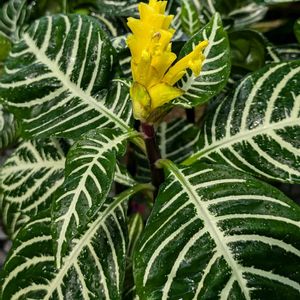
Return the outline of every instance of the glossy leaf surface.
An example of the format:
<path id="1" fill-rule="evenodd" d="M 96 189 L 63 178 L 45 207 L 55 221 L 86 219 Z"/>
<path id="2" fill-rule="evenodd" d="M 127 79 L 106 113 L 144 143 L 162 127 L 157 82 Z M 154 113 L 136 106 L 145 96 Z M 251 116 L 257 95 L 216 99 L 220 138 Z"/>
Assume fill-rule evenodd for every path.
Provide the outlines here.
<path id="1" fill-rule="evenodd" d="M 206 120 L 198 145 L 198 151 L 190 161 L 197 159 L 206 159 L 212 162 L 227 164 L 237 169 L 245 171 L 268 180 L 278 180 L 293 183 L 300 183 L 300 102 L 299 98 L 300 92 L 300 61 L 271 64 L 248 76 L 239 84 L 234 93 L 226 98 Z"/>
<path id="2" fill-rule="evenodd" d="M 189 40 L 184 46 L 180 53 L 179 58 L 183 57 L 192 51 L 195 46 L 201 41 L 208 40 L 209 44 L 203 52 L 206 58 L 203 63 L 200 75 L 196 78 L 190 71 L 185 75 L 178 84 L 180 88 L 186 91 L 184 95 L 178 98 L 174 103 L 187 107 L 192 107 L 206 102 L 215 95 L 218 94 L 227 82 L 230 70 L 230 55 L 228 37 L 222 25 L 221 19 L 219 14 L 215 14 L 211 21 Z"/>
<path id="3" fill-rule="evenodd" d="M 131 107 L 129 101 L 128 84 L 124 81 L 114 81 L 107 92 L 107 85 L 112 73 L 113 56 L 114 50 L 97 21 L 90 17 L 77 15 L 57 15 L 52 17 L 45 17 L 35 22 L 23 36 L 22 40 L 14 46 L 6 63 L 5 73 L 0 80 L 0 96 L 8 106 L 9 110 L 15 114 L 23 122 L 22 127 L 26 137 L 46 137 L 56 135 L 72 138 L 76 138 L 83 133 L 98 126 L 105 127 L 118 127 L 127 132 L 131 116 Z"/>
<path id="4" fill-rule="evenodd" d="M 197 164 L 187 167 L 179 167 L 168 161 L 160 162 L 170 173 L 161 189 L 136 251 L 134 266 L 137 291 L 140 299 L 248 299 L 297 299 L 300 295 L 300 274 L 298 266 L 300 262 L 300 208 L 274 188 L 245 174 L 224 166 Z"/>

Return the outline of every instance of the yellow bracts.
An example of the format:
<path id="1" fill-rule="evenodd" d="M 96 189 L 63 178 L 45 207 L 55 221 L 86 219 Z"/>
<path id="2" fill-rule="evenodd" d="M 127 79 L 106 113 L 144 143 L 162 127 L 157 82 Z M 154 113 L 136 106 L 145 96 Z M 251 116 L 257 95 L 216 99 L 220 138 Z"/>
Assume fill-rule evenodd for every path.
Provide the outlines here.
<path id="1" fill-rule="evenodd" d="M 202 64 L 205 58 L 202 52 L 204 48 L 208 45 L 208 41 L 204 41 L 198 44 L 192 52 L 180 60 L 172 66 L 177 57 L 172 51 L 171 46 L 171 40 L 175 32 L 170 26 L 173 19 L 173 15 L 165 15 L 167 1 L 150 0 L 149 4 L 143 3 L 139 4 L 140 19 L 128 18 L 128 25 L 133 34 L 128 37 L 127 43 L 132 55 L 131 66 L 133 78 L 133 82 L 130 90 L 130 94 L 133 102 L 133 107 L 134 117 L 144 122 L 146 122 L 151 114 L 159 107 L 184 94 L 184 91 L 174 86 L 184 75 L 189 67 L 197 77 L 200 73 Z"/>

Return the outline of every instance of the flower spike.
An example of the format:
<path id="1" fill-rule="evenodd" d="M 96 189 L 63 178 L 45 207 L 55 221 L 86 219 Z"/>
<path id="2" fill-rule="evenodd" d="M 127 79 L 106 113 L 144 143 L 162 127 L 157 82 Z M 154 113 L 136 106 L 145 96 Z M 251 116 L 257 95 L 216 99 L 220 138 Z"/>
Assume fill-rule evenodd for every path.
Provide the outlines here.
<path id="1" fill-rule="evenodd" d="M 150 115 L 158 108 L 178 97 L 184 94 L 184 91 L 174 86 L 184 75 L 187 69 L 191 69 L 196 77 L 200 73 L 203 62 L 205 58 L 203 51 L 208 44 L 208 41 L 204 41 L 198 44 L 192 52 L 177 62 L 173 65 L 177 58 L 176 54 L 172 52 L 172 48 L 171 40 L 175 32 L 170 26 L 173 19 L 173 15 L 165 15 L 167 1 L 150 0 L 148 4 L 144 3 L 140 3 L 138 7 L 141 19 L 129 18 L 127 23 L 133 34 L 127 38 L 127 43 L 132 55 L 131 66 L 133 78 L 133 82 L 130 90 L 130 94 L 133 102 L 133 110 L 135 118 L 144 122 L 149 122 Z"/>

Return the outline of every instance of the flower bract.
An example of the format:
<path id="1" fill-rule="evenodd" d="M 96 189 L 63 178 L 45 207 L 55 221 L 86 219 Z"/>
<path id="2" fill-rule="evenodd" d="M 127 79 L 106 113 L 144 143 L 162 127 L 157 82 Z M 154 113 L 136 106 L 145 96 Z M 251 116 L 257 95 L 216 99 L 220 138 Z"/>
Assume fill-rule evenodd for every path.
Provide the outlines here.
<path id="1" fill-rule="evenodd" d="M 127 38 L 127 43 L 132 55 L 131 65 L 133 81 L 130 92 L 133 103 L 134 118 L 147 122 L 153 111 L 174 99 L 184 94 L 183 90 L 174 85 L 185 75 L 187 69 L 191 69 L 197 77 L 201 70 L 202 64 L 205 58 L 203 54 L 203 49 L 208 45 L 208 41 L 203 41 L 198 44 L 191 53 L 174 63 L 177 58 L 176 54 L 172 52 L 172 48 L 171 40 L 175 32 L 170 26 L 173 19 L 173 15 L 165 15 L 167 1 L 150 0 L 148 4 L 144 3 L 140 3 L 138 7 L 141 19 L 129 18 L 127 24 L 133 33 Z"/>

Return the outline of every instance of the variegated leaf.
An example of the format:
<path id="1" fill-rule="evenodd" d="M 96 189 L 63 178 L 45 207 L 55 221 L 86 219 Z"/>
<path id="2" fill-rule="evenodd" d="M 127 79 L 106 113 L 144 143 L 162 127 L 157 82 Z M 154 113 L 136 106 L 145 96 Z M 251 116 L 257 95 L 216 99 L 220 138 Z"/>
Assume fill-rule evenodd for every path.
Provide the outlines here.
<path id="1" fill-rule="evenodd" d="M 268 54 L 270 58 L 271 61 L 276 62 L 285 61 L 300 60 L 300 45 L 296 44 L 287 44 L 285 45 L 281 45 L 277 46 L 271 45 L 267 47 Z"/>
<path id="2" fill-rule="evenodd" d="M 246 299 L 282 299 L 293 300 L 300 298 L 300 274 L 299 270 L 300 258 L 300 208 L 276 189 L 243 173 L 225 166 L 209 165 L 196 163 L 188 167 L 179 167 L 168 161 L 164 161 L 160 163 L 171 172 L 160 191 L 151 214 L 136 250 L 134 265 L 137 292 L 141 300 L 148 299 Z"/>
<path id="3" fill-rule="evenodd" d="M 300 177 L 300 61 L 295 61 L 269 65 L 248 76 L 239 84 L 234 93 L 226 98 L 206 120 L 203 131 L 198 143 L 198 152 L 188 161 L 190 162 L 196 159 L 202 159 L 229 165 L 237 169 L 242 170 L 269 180 L 278 180 L 293 183 L 300 183 Z"/>
<path id="4" fill-rule="evenodd" d="M 184 95 L 174 101 L 174 103 L 185 107 L 192 107 L 206 102 L 221 91 L 226 84 L 230 73 L 230 57 L 229 44 L 226 32 L 224 31 L 219 14 L 215 14 L 210 23 L 201 29 L 198 34 L 194 35 L 191 40 L 187 42 L 181 51 L 179 57 L 180 58 L 190 53 L 193 49 L 200 41 L 207 40 L 209 43 L 204 52 L 206 58 L 202 66 L 202 70 L 199 76 L 195 77 L 191 71 L 186 74 L 179 83 L 179 87 L 185 91 Z"/>
<path id="5" fill-rule="evenodd" d="M 56 139 L 48 139 L 46 140 L 41 140 L 27 141 L 23 142 L 9 158 L 2 167 L 0 171 L 1 189 L 3 194 L 2 207 L 2 219 L 7 232 L 12 238 L 17 233 L 19 229 L 39 212 L 49 208 L 52 202 L 52 196 L 62 183 L 64 176 L 64 166 L 66 153 L 68 149 L 68 145 L 63 142 Z"/>
<path id="6" fill-rule="evenodd" d="M 15 142 L 16 142 L 19 136 L 20 130 L 19 123 L 15 120 L 14 116 L 10 113 L 0 104 L 0 149 L 3 149 Z"/>
<path id="7" fill-rule="evenodd" d="M 136 245 L 143 231 L 144 227 L 143 219 L 141 215 L 138 213 L 136 213 L 129 218 L 128 225 L 129 240 L 127 250 L 127 256 L 131 261 L 133 257 L 134 250 L 136 247 Z"/>
<path id="8" fill-rule="evenodd" d="M 187 38 L 182 29 L 182 24 L 181 17 L 182 13 L 181 10 L 181 6 L 177 7 L 175 12 L 174 14 L 174 18 L 171 24 L 171 26 L 175 31 L 175 33 L 172 40 L 175 41 L 186 41 L 187 39 Z"/>
<path id="9" fill-rule="evenodd" d="M 176 163 L 180 163 L 185 159 L 190 156 L 196 143 L 198 139 L 199 133 L 199 129 L 194 125 L 184 119 L 178 118 L 169 123 L 163 121 L 158 128 L 157 133 L 157 138 L 162 158 L 166 158 L 175 162 Z"/>
<path id="10" fill-rule="evenodd" d="M 245 27 L 251 24 L 261 21 L 265 16 L 268 11 L 268 7 L 267 7 L 263 5 L 259 5 L 251 1 L 248 2 L 250 3 L 243 5 L 240 7 L 236 8 L 229 13 L 228 17 L 233 19 L 234 21 L 234 27 L 237 28 Z"/>
<path id="11" fill-rule="evenodd" d="M 192 0 L 199 8 L 199 10 L 204 20 L 209 20 L 217 11 L 222 17 L 222 18 L 231 20 L 232 24 L 230 25 L 236 28 L 244 27 L 259 21 L 263 19 L 266 14 L 269 8 L 262 4 L 247 0 L 245 1 L 235 1 L 213 0 Z"/>
<path id="12" fill-rule="evenodd" d="M 162 158 L 166 158 L 178 163 L 182 162 L 192 154 L 198 140 L 199 136 L 199 129 L 194 125 L 188 122 L 184 119 L 178 118 L 169 123 L 165 122 L 161 123 L 157 130 L 157 141 L 160 151 Z M 137 164 L 137 180 L 143 182 L 151 182 L 151 176 L 149 164 L 146 155 L 138 149 L 135 152 Z"/>
<path id="13" fill-rule="evenodd" d="M 26 137 L 42 137 L 56 135 L 72 138 L 77 138 L 82 133 L 99 126 L 104 127 L 118 127 L 127 132 L 132 113 L 129 97 L 128 84 L 124 81 L 117 81 L 108 85 L 111 74 L 114 50 L 97 21 L 87 16 L 74 15 L 64 16 L 63 14 L 50 17 L 45 17 L 35 22 L 23 36 L 22 40 L 14 46 L 6 63 L 6 71 L 0 81 L 0 96 L 6 103 L 11 111 L 24 122 L 22 128 Z M 104 89 L 110 86 L 108 93 Z"/>
<path id="14" fill-rule="evenodd" d="M 185 0 L 181 0 L 181 25 L 183 30 L 188 36 L 192 36 L 197 32 L 200 30 L 201 26 L 200 17 L 199 19 L 199 14 L 196 7 L 193 2 L 194 1 Z"/>
<path id="15" fill-rule="evenodd" d="M 25 26 L 29 19 L 34 3 L 30 4 L 25 0 L 10 0 L 3 4 L 0 9 L 0 35 L 2 35 L 13 42 L 15 42 L 19 40 L 25 28 Z"/>
<path id="16" fill-rule="evenodd" d="M 119 129 L 95 129 L 82 136 L 81 139 L 74 144 L 69 152 L 67 157 L 64 183 L 55 195 L 55 199 L 53 205 L 52 215 L 54 223 L 53 228 L 53 234 L 55 241 L 55 248 L 57 260 L 59 266 L 62 258 L 71 246 L 72 238 L 78 234 L 78 231 L 83 231 L 92 217 L 96 214 L 103 204 L 110 190 L 114 176 L 116 161 L 116 156 L 123 155 L 125 151 L 126 140 L 133 136 L 136 133 L 124 133 Z"/>
<path id="17" fill-rule="evenodd" d="M 137 183 L 130 173 L 127 171 L 126 167 L 119 163 L 117 163 L 116 166 L 114 180 L 118 183 L 129 187 L 134 185 L 137 184 Z"/>
<path id="18" fill-rule="evenodd" d="M 91 15 L 99 21 L 101 26 L 107 33 L 109 37 L 111 37 L 113 44 L 113 40 L 118 38 L 125 34 L 127 32 L 123 23 L 121 19 L 117 17 L 115 17 L 110 14 L 100 14 L 96 12 L 92 11 Z"/>
<path id="19" fill-rule="evenodd" d="M 134 16 L 138 14 L 138 11 L 137 6 L 139 1 L 137 0 L 120 0 L 122 1 L 116 0 L 97 0 L 95 4 L 97 8 L 98 11 L 107 15 L 114 16 L 123 17 Z"/>
<path id="20" fill-rule="evenodd" d="M 45 213 L 25 226 L 18 234 L 15 239 L 1 275 L 1 299 L 34 299 L 45 300 L 56 299 L 60 300 L 67 299 L 121 299 L 125 270 L 125 262 L 127 243 L 126 200 L 135 193 L 149 187 L 144 185 L 140 185 L 130 189 L 114 199 L 108 199 L 97 214 L 91 221 L 90 225 L 73 241 L 72 246 L 64 258 L 60 269 L 55 268 L 55 259 L 52 248 L 52 238 L 50 230 L 51 222 L 50 215 Z"/>
<path id="21" fill-rule="evenodd" d="M 125 300 L 130 300 L 135 299 L 136 294 L 135 291 L 135 285 L 133 276 L 132 263 L 133 256 L 134 250 L 144 228 L 144 225 L 142 217 L 139 213 L 133 214 L 135 215 L 130 216 L 128 223 L 128 232 L 129 234 L 128 238 L 127 256 L 127 260 L 125 278 L 123 295 L 122 299 Z"/>

